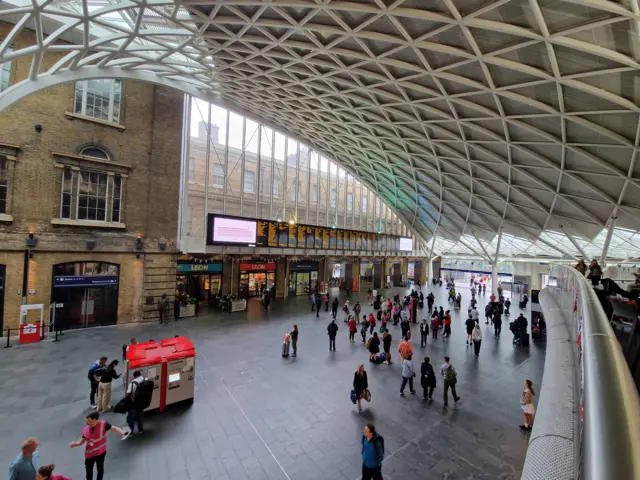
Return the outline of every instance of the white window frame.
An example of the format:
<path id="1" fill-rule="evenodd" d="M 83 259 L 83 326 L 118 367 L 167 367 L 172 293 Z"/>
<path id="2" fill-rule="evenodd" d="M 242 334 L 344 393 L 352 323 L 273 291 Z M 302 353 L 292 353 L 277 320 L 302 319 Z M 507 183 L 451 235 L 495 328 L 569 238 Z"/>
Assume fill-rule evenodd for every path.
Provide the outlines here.
<path id="1" fill-rule="evenodd" d="M 251 170 L 244 169 L 243 184 L 242 189 L 243 193 L 254 193 L 255 191 L 255 172 Z M 245 187 L 247 187 L 247 174 L 253 175 L 252 176 L 251 185 L 251 189 L 249 190 Z"/>
<path id="2" fill-rule="evenodd" d="M 274 176 L 272 183 L 272 196 L 274 197 L 278 197 L 279 195 L 279 178 L 276 177 L 278 176 Z"/>
<path id="3" fill-rule="evenodd" d="M 214 164 L 213 175 L 213 186 L 217 188 L 224 188 L 225 178 L 226 177 L 225 166 L 221 164 Z M 222 182 L 218 183 L 216 180 L 217 175 L 219 177 L 220 175 L 222 176 Z M 221 174 L 215 172 L 218 167 L 222 170 Z"/>
<path id="4" fill-rule="evenodd" d="M 10 80 L 11 66 L 11 61 L 7 61 L 0 64 L 0 93 L 8 88 Z M 9 73 L 8 78 L 6 84 L 2 82 L 3 75 L 4 71 Z M 11 53 L 13 50 L 10 45 L 5 51 L 5 55 Z"/>
<path id="5" fill-rule="evenodd" d="M 122 104 L 124 99 L 123 84 L 121 80 L 117 79 L 111 79 L 111 84 L 109 98 L 108 118 L 106 121 L 119 124 L 121 119 Z M 87 99 L 88 87 L 90 80 L 76 81 L 74 96 L 74 113 L 104 121 L 104 120 L 87 114 Z M 114 87 L 116 83 L 120 83 L 120 98 L 117 115 L 117 120 L 114 120 L 114 99 L 115 91 Z M 80 112 L 76 111 L 76 97 L 79 86 L 80 86 L 82 93 L 81 110 Z"/>
<path id="6" fill-rule="evenodd" d="M 79 221 L 83 221 L 101 223 L 109 223 L 109 214 L 110 210 L 109 206 L 110 194 L 109 186 L 110 182 L 110 175 L 106 172 L 102 172 L 84 169 L 82 169 L 78 172 L 77 179 L 77 189 L 75 195 L 76 204 L 75 219 Z M 105 215 L 104 220 L 79 219 L 79 213 L 79 208 L 80 188 L 82 176 L 83 174 L 87 175 L 91 175 L 93 173 L 106 176 L 106 191 L 104 199 L 105 199 Z"/>

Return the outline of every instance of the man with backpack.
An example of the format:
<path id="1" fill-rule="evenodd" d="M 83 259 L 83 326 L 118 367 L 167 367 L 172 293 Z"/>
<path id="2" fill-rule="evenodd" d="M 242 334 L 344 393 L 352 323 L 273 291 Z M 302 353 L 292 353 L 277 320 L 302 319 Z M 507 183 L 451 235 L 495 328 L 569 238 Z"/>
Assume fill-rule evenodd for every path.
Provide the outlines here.
<path id="1" fill-rule="evenodd" d="M 384 439 L 381 435 L 377 434 L 373 424 L 367 424 L 364 428 L 364 434 L 362 438 L 362 459 L 363 463 L 362 470 L 362 480 L 383 480 L 381 470 L 381 466 L 384 456 Z"/>
<path id="2" fill-rule="evenodd" d="M 136 370 L 133 374 L 133 379 L 127 389 L 126 393 L 128 400 L 127 423 L 130 429 L 127 436 L 134 436 L 134 427 L 136 422 L 140 434 L 144 432 L 143 423 L 144 410 L 150 405 L 154 386 L 152 381 L 143 377 L 140 371 Z"/>
<path id="3" fill-rule="evenodd" d="M 448 356 L 444 356 L 445 362 L 441 368 L 441 375 L 444 379 L 444 391 L 443 395 L 444 401 L 444 405 L 447 406 L 448 404 L 448 391 L 450 387 L 454 400 L 454 402 L 458 402 L 461 398 L 457 396 L 455 386 L 457 382 L 457 373 L 454 367 L 450 363 L 450 359 Z"/>
<path id="4" fill-rule="evenodd" d="M 335 339 L 337 334 L 338 328 L 338 327 L 335 322 L 335 320 L 332 320 L 328 326 L 327 329 L 330 345 L 330 351 L 334 351 L 335 353 Z"/>
<path id="5" fill-rule="evenodd" d="M 97 407 L 95 400 L 96 395 L 98 390 L 99 383 L 102 372 L 106 368 L 107 357 L 103 356 L 92 364 L 88 372 L 88 379 L 90 382 L 90 404 L 92 409 L 96 409 Z"/>

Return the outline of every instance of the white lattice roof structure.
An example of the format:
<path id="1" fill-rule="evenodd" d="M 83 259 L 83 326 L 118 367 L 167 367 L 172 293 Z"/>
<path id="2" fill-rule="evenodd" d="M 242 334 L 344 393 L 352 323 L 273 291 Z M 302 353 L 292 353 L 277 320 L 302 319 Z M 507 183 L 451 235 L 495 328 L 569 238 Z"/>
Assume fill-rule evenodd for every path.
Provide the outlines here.
<path id="1" fill-rule="evenodd" d="M 0 109 L 41 88 L 85 78 L 116 77 L 144 80 L 171 86 L 238 111 L 287 132 L 332 157 L 376 191 L 422 239 L 440 253 L 455 250 L 494 258 L 504 237 L 500 256 L 523 255 L 600 256 L 610 245 L 616 258 L 640 257 L 635 238 L 640 227 L 639 96 L 639 6 L 636 0 L 275 0 L 189 0 L 181 2 L 158 0 L 10 0 L 0 3 L 0 21 L 16 25 L 0 45 L 0 63 L 25 55 L 33 58 L 29 78 L 0 93 Z M 37 46 L 11 50 L 13 37 L 24 28 L 36 31 Z M 42 69 L 43 52 L 60 53 L 60 60 L 47 70 Z"/>

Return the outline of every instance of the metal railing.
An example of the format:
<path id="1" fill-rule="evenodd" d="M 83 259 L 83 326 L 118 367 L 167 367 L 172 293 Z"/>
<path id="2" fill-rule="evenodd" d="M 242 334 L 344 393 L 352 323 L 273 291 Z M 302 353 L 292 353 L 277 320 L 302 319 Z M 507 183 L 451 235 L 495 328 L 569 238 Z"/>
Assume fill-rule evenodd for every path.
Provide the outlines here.
<path id="1" fill-rule="evenodd" d="M 575 467 L 571 478 L 594 480 L 627 479 L 640 479 L 640 399 L 619 343 L 589 281 L 571 267 L 560 265 L 553 265 L 551 274 L 557 278 L 557 286 L 544 289 L 546 297 L 541 300 L 548 327 L 563 323 L 566 328 L 572 352 L 576 361 L 570 363 L 577 370 L 568 377 L 577 379 L 572 408 L 565 415 L 573 416 L 576 410 L 579 414 L 572 444 L 576 451 Z M 532 433 L 522 479 L 545 478 L 561 478 L 554 474 L 554 468 L 570 453 L 557 448 L 558 437 L 544 430 L 557 428 L 557 422 L 536 422 Z M 538 407 L 538 418 L 550 412 L 540 410 L 549 407 L 548 399 L 554 397 L 560 378 L 568 376 L 561 369 L 549 369 L 545 368 Z M 546 362 L 559 363 L 549 355 L 558 355 L 558 348 L 547 348 Z M 550 453 L 543 464 L 531 459 L 539 456 L 542 450 Z M 571 368 L 565 360 L 564 368 Z"/>

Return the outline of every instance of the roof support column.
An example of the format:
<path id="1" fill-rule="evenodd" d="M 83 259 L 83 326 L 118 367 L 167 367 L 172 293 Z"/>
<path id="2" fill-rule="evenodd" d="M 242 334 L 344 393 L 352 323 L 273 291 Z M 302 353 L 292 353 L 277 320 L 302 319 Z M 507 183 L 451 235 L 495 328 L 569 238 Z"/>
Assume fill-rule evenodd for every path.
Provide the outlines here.
<path id="1" fill-rule="evenodd" d="M 588 262 L 589 261 L 589 257 L 588 256 L 582 248 L 576 241 L 573 236 L 569 233 L 568 229 L 562 225 L 560 227 L 563 231 L 567 237 L 574 246 L 580 253 L 583 257 L 584 260 Z"/>
<path id="2" fill-rule="evenodd" d="M 208 194 L 209 188 L 210 166 L 211 135 L 211 114 L 212 112 L 211 103 L 207 103 L 208 107 L 206 134 L 207 144 L 206 148 L 205 167 L 204 196 L 204 217 L 203 240 L 203 247 L 202 251 L 206 252 L 207 235 L 208 227 L 207 229 L 208 217 Z"/>
<path id="3" fill-rule="evenodd" d="M 497 294 L 498 283 L 499 285 L 498 265 L 498 261 L 501 244 L 503 227 L 500 226 L 498 234 L 498 240 L 496 248 L 496 253 L 492 263 L 492 292 Z"/>
<path id="4" fill-rule="evenodd" d="M 613 212 L 609 225 L 609 229 L 604 243 L 600 262 L 602 267 L 606 266 L 606 260 L 610 244 L 612 237 L 617 221 L 617 217 L 616 215 L 617 211 Z"/>
<path id="5" fill-rule="evenodd" d="M 436 224 L 436 229 L 435 227 L 434 231 L 431 244 L 431 249 L 429 253 L 429 278 L 432 282 L 434 278 L 433 258 L 434 259 L 435 257 L 434 253 L 435 243 L 436 239 L 438 230 L 438 224 Z"/>

